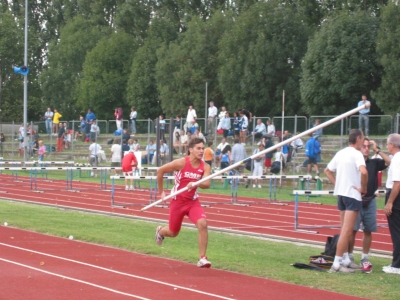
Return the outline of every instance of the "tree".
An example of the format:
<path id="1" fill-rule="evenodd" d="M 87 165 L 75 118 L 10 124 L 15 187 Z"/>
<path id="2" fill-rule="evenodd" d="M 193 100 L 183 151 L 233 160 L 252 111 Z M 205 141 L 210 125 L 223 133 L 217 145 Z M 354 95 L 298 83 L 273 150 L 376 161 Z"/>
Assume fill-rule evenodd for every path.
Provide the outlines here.
<path id="1" fill-rule="evenodd" d="M 350 12 L 342 11 L 322 24 L 321 28 L 309 42 L 308 49 L 302 64 L 303 71 L 300 84 L 302 101 L 308 114 L 340 114 L 355 107 L 362 94 L 375 90 L 380 86 L 381 67 L 377 60 L 376 45 L 377 31 L 379 23 L 378 19 L 365 12 Z M 376 112 L 376 106 L 371 109 Z"/>
<path id="2" fill-rule="evenodd" d="M 162 111 L 160 103 L 159 94 L 157 87 L 157 82 L 155 78 L 157 59 L 156 51 L 163 43 L 167 44 L 177 38 L 178 33 L 173 23 L 164 19 L 157 18 L 153 19 L 146 39 L 143 46 L 140 47 L 134 57 L 131 71 L 127 86 L 127 100 L 130 105 L 135 107 L 139 114 L 139 118 L 153 118 L 159 115 Z"/>
<path id="3" fill-rule="evenodd" d="M 91 26 L 89 21 L 88 21 L 79 16 L 69 22 L 61 29 L 60 39 L 52 43 L 49 49 L 48 64 L 41 74 L 40 79 L 44 102 L 43 101 L 42 112 L 47 107 L 57 108 L 62 113 L 65 120 L 72 118 L 77 118 L 77 112 L 78 89 L 86 54 L 93 49 L 104 34 L 98 27 Z"/>
<path id="4" fill-rule="evenodd" d="M 256 4 L 239 16 L 232 29 L 226 32 L 219 44 L 220 68 L 218 76 L 220 87 L 224 97 L 229 104 L 229 111 L 244 107 L 250 110 L 257 115 L 275 115 L 281 113 L 282 91 L 286 90 L 286 112 L 290 114 L 299 114 L 302 108 L 299 101 L 300 95 L 298 82 L 300 71 L 300 62 L 306 51 L 306 45 L 310 32 L 309 27 L 302 21 L 303 15 L 293 6 L 281 4 L 277 1 L 271 1 Z"/>
<path id="5" fill-rule="evenodd" d="M 102 38 L 94 48 L 87 54 L 83 67 L 83 76 L 80 82 L 79 88 L 78 103 L 81 109 L 86 109 L 89 107 L 94 111 L 99 119 L 108 119 L 113 118 L 114 108 L 123 107 L 126 111 L 128 108 L 126 97 L 126 88 L 133 57 L 138 47 L 138 42 L 125 32 L 121 31 Z"/>
<path id="6" fill-rule="evenodd" d="M 199 116 L 204 116 L 199 108 L 203 107 L 205 95 L 205 83 L 209 82 L 209 99 L 214 101 L 218 105 L 223 105 L 223 99 L 218 85 L 217 74 L 219 68 L 218 55 L 218 41 L 222 36 L 229 24 L 228 18 L 222 14 L 216 13 L 209 20 L 204 21 L 200 18 L 194 18 L 189 22 L 187 31 L 183 33 L 178 41 L 163 46 L 157 52 L 158 61 L 156 67 L 156 78 L 163 112 L 171 116 L 178 114 L 182 114 L 187 111 L 187 107 L 191 104 L 198 108 Z"/>
<path id="7" fill-rule="evenodd" d="M 378 34 L 377 45 L 377 52 L 379 56 L 379 61 L 383 67 L 382 83 L 375 93 L 373 94 L 379 107 L 383 110 L 385 114 L 394 114 L 399 111 L 400 97 L 400 84 L 399 80 L 400 76 L 400 50 L 398 46 L 400 42 L 400 31 L 398 25 L 400 21 L 400 9 L 398 5 L 393 2 L 390 2 L 387 7 L 384 8 L 381 17 L 381 22 Z"/>

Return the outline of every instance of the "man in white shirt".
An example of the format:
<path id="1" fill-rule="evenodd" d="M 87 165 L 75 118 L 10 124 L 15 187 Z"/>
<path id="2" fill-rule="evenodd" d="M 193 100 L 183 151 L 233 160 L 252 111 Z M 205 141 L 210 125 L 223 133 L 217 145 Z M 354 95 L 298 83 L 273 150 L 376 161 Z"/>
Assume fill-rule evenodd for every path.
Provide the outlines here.
<path id="1" fill-rule="evenodd" d="M 325 173 L 329 180 L 335 185 L 334 194 L 338 196 L 338 209 L 340 210 L 341 226 L 340 236 L 337 244 L 336 253 L 330 272 L 354 273 L 356 269 L 362 269 L 350 260 L 348 253 L 350 239 L 359 211 L 362 207 L 362 197 L 367 191 L 368 174 L 364 158 L 360 151 L 363 145 L 364 137 L 363 132 L 357 129 L 352 129 L 349 135 L 349 146 L 344 149 L 339 151 L 330 162 L 325 170 Z M 336 171 L 336 179 L 333 173 Z"/>
<path id="2" fill-rule="evenodd" d="M 195 124 L 196 118 L 197 120 L 197 115 L 195 110 L 192 105 L 190 105 L 188 111 L 186 119 L 186 124 L 185 122 L 184 129 L 186 133 L 189 127 L 190 128 L 191 127 L 194 122 Z"/>
<path id="3" fill-rule="evenodd" d="M 218 130 L 222 128 L 222 124 L 224 117 L 225 119 L 226 114 L 227 110 L 226 112 L 226 108 L 227 107 L 223 106 L 222 105 L 221 110 L 218 115 L 219 122 L 217 127 L 217 131 Z"/>
<path id="4" fill-rule="evenodd" d="M 93 167 L 98 167 L 98 156 L 97 156 L 102 147 L 94 141 L 93 142 L 89 147 L 89 162 L 92 168 Z M 91 175 L 92 176 L 94 176 L 94 172 L 92 170 Z"/>
<path id="5" fill-rule="evenodd" d="M 275 136 L 275 127 L 269 119 L 267 122 L 267 133 L 273 135 L 271 136 Z"/>
<path id="6" fill-rule="evenodd" d="M 266 133 L 266 129 L 267 130 L 265 125 L 262 121 L 261 119 L 257 119 L 257 124 L 252 134 L 253 136 L 254 134 L 255 138 L 261 138 L 264 133 Z"/>
<path id="7" fill-rule="evenodd" d="M 390 266 L 384 266 L 382 269 L 384 273 L 400 274 L 400 134 L 389 134 L 387 141 L 388 152 L 393 156 L 389 167 L 387 180 L 386 183 L 386 195 L 384 211 L 387 217 L 390 232 L 393 244 L 393 249 L 392 262 Z"/>
<path id="8" fill-rule="evenodd" d="M 207 129 L 207 133 L 211 135 L 214 135 L 215 133 L 215 127 L 216 119 L 218 112 L 218 111 L 217 107 L 214 106 L 214 102 L 212 101 L 210 101 L 208 110 Z"/>
<path id="9" fill-rule="evenodd" d="M 221 153 L 228 144 L 229 146 L 229 143 L 227 143 L 226 138 L 222 138 L 221 143 L 216 147 L 215 152 L 215 163 L 217 168 L 219 168 L 220 164 L 220 155 Z"/>
<path id="10" fill-rule="evenodd" d="M 52 130 L 52 126 L 53 112 L 52 112 L 50 107 L 48 107 L 46 112 L 45 113 L 46 132 L 49 136 L 50 135 Z"/>

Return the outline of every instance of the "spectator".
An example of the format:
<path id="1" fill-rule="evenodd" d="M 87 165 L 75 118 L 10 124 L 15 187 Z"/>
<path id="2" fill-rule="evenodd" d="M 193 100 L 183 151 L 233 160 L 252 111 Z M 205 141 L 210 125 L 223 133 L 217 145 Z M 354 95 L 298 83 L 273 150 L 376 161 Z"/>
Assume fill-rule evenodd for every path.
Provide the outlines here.
<path id="1" fill-rule="evenodd" d="M 208 110 L 207 129 L 207 134 L 211 135 L 213 136 L 216 132 L 215 126 L 216 120 L 218 114 L 218 110 L 213 101 L 210 101 Z"/>
<path id="2" fill-rule="evenodd" d="M 227 111 L 225 106 L 222 106 L 221 109 L 220 113 L 218 115 L 219 122 L 217 128 L 217 130 L 222 129 L 223 129 L 222 124 L 223 119 L 225 118 Z"/>
<path id="3" fill-rule="evenodd" d="M 116 120 L 116 124 L 117 130 L 122 130 L 123 115 L 123 111 L 121 107 L 115 109 L 114 116 Z"/>
<path id="4" fill-rule="evenodd" d="M 177 115 L 175 119 L 174 128 L 174 133 L 173 131 L 174 137 L 176 132 L 180 133 L 181 131 L 181 116 L 179 115 Z"/>
<path id="5" fill-rule="evenodd" d="M 220 120 L 221 126 L 222 131 L 223 129 L 223 137 L 226 138 L 228 137 L 229 131 L 231 128 L 231 123 L 228 110 L 224 112 L 224 116 L 222 120 L 221 122 Z"/>
<path id="6" fill-rule="evenodd" d="M 199 138 L 203 139 L 204 143 L 206 143 L 206 140 L 204 136 L 199 130 L 200 129 L 196 129 L 194 135 L 195 136 Z"/>
<path id="7" fill-rule="evenodd" d="M 247 116 L 246 115 L 244 110 L 240 110 L 239 115 L 240 113 L 240 121 L 239 119 L 240 127 L 240 143 L 243 145 L 247 144 L 246 143 L 246 137 L 248 129 L 249 121 Z M 233 152 L 233 149 L 232 150 Z"/>
<path id="8" fill-rule="evenodd" d="M 35 136 L 34 139 L 35 140 L 30 143 L 29 152 L 30 155 L 32 159 L 33 158 L 36 151 L 38 151 L 39 147 L 39 136 Z"/>
<path id="9" fill-rule="evenodd" d="M 229 142 L 228 144 L 225 137 L 223 139 L 222 137 L 221 143 L 216 147 L 215 151 L 216 167 L 218 168 L 220 166 L 221 158 L 221 154 L 227 145 L 228 146 L 230 147 L 228 148 L 232 148 L 229 146 Z"/>
<path id="10" fill-rule="evenodd" d="M 181 148 L 179 152 L 177 152 L 181 154 L 179 155 L 182 155 L 186 153 L 186 151 L 188 144 L 189 140 L 188 142 L 188 136 L 186 135 L 184 130 L 182 130 L 182 135 L 180 135 L 180 144 Z"/>
<path id="11" fill-rule="evenodd" d="M 140 151 L 140 146 L 137 139 L 133 139 L 133 145 L 132 143 L 133 147 L 132 146 L 133 151 L 137 152 L 135 151 Z"/>
<path id="12" fill-rule="evenodd" d="M 231 152 L 232 150 L 230 145 L 228 143 L 221 152 L 219 156 L 220 160 L 220 169 L 224 169 L 228 167 L 230 165 L 231 157 Z"/>
<path id="13" fill-rule="evenodd" d="M 46 132 L 49 136 L 51 134 L 52 130 L 52 126 L 53 112 L 52 112 L 50 107 L 48 107 L 46 112 L 44 116 L 46 125 Z"/>
<path id="14" fill-rule="evenodd" d="M 240 144 L 238 139 L 235 139 L 234 142 L 235 143 L 233 147 L 232 148 L 231 159 L 231 163 L 234 164 L 244 160 L 246 157 L 246 152 L 245 148 L 243 144 Z M 242 164 L 235 169 L 242 175 L 244 174 L 244 165 Z M 248 181 L 246 180 L 245 180 L 245 186 L 247 189 L 248 185 Z"/>
<path id="15" fill-rule="evenodd" d="M 135 107 L 133 105 L 131 108 L 130 118 L 131 130 L 132 136 L 136 136 L 135 135 L 137 131 L 137 112 Z"/>
<path id="16" fill-rule="evenodd" d="M 323 129 L 321 128 L 317 130 L 313 133 L 315 134 L 313 135 L 315 139 L 317 139 L 322 136 L 323 132 Z M 316 118 L 315 123 L 313 126 L 314 127 L 318 126 L 319 124 L 320 126 L 320 121 L 321 120 L 317 119 Z"/>
<path id="17" fill-rule="evenodd" d="M 276 161 L 280 162 L 281 166 L 281 169 L 282 173 L 286 173 L 285 172 L 286 163 L 285 158 L 283 154 L 281 146 L 280 148 L 279 146 L 276 150 L 274 157 L 274 161 Z"/>
<path id="18" fill-rule="evenodd" d="M 3 147 L 5 140 L 6 142 L 4 134 L 2 133 L 0 133 L 0 150 L 3 151 Z"/>
<path id="19" fill-rule="evenodd" d="M 83 116 L 84 115 L 80 115 L 80 123 L 78 127 L 79 128 L 77 132 L 75 132 L 74 142 L 75 141 L 76 141 L 79 136 L 85 137 L 83 138 L 83 142 L 86 137 L 86 122 Z"/>
<path id="20" fill-rule="evenodd" d="M 129 151 L 130 150 L 134 151 L 133 139 L 128 139 L 128 142 L 127 143 L 129 147 Z"/>
<path id="21" fill-rule="evenodd" d="M 160 150 L 160 155 L 159 155 L 161 163 L 164 164 L 167 162 L 167 157 L 169 153 L 169 148 L 165 141 L 161 139 L 160 141 L 160 145 L 159 152 Z"/>
<path id="22" fill-rule="evenodd" d="M 159 125 L 160 139 L 164 140 L 165 142 L 165 131 L 166 121 L 164 119 L 163 115 L 160 115 L 159 118 Z"/>
<path id="23" fill-rule="evenodd" d="M 185 126 L 184 124 L 184 129 L 186 133 L 188 130 L 196 120 L 197 119 L 197 115 L 195 110 L 192 105 L 190 105 L 188 111 Z"/>
<path id="24" fill-rule="evenodd" d="M 253 134 L 255 138 L 261 138 L 263 134 L 265 134 L 267 129 L 266 128 L 265 124 L 263 123 L 261 119 L 257 119 L 257 124 L 254 131 L 253 130 L 252 136 Z"/>
<path id="25" fill-rule="evenodd" d="M 59 126 L 60 120 L 62 117 L 62 116 L 58 111 L 57 109 L 54 109 L 53 120 L 53 134 L 57 136 L 59 130 Z"/>
<path id="26" fill-rule="evenodd" d="M 56 148 L 56 152 L 62 152 L 64 147 L 64 136 L 65 130 L 64 126 L 59 126 L 58 132 L 58 136 Z M 53 122 L 54 124 L 54 119 Z"/>
<path id="27" fill-rule="evenodd" d="M 153 160 L 154 154 L 156 150 L 156 146 L 153 141 L 154 140 L 150 140 L 148 145 L 146 147 L 146 151 L 147 151 L 145 163 L 149 163 L 151 165 Z"/>
<path id="28" fill-rule="evenodd" d="M 122 169 L 124 176 L 133 176 L 133 170 L 136 169 L 138 163 L 135 155 L 131 149 L 122 159 Z M 134 190 L 134 180 L 130 178 L 130 188 L 128 185 L 128 180 L 129 179 L 125 178 L 125 186 L 126 184 L 125 190 Z"/>
<path id="29" fill-rule="evenodd" d="M 276 132 L 275 131 L 275 127 L 273 123 L 269 120 L 267 122 L 267 133 L 273 135 L 271 136 L 275 136 Z"/>
<path id="30" fill-rule="evenodd" d="M 72 138 L 71 140 L 71 130 L 67 128 L 67 124 L 65 121 L 64 126 L 64 147 L 65 149 L 69 149 Z"/>
<path id="31" fill-rule="evenodd" d="M 122 139 L 128 141 L 130 138 L 130 134 L 127 129 L 123 129 Z"/>
<path id="32" fill-rule="evenodd" d="M 98 145 L 94 139 L 89 147 L 89 162 L 92 168 L 93 167 L 98 167 L 98 154 L 99 152 L 102 148 L 99 144 Z M 94 176 L 97 177 L 97 174 L 94 174 L 93 170 L 92 169 L 91 176 L 92 177 Z"/>
<path id="33" fill-rule="evenodd" d="M 179 154 L 181 153 L 181 141 L 179 132 L 175 132 L 174 137 L 173 146 L 176 153 Z"/>
<path id="34" fill-rule="evenodd" d="M 370 107 L 368 107 L 359 111 L 359 128 L 362 132 L 363 128 L 365 130 L 363 131 L 365 136 L 368 137 L 369 133 L 369 119 Z M 370 105 L 370 101 L 367 100 L 367 95 L 363 93 L 362 98 L 358 103 L 358 107 L 362 106 L 363 105 L 368 104 Z"/>
<path id="35" fill-rule="evenodd" d="M 264 164 L 265 168 L 265 173 L 269 173 L 268 172 L 271 167 L 272 162 L 271 162 L 273 155 L 276 151 L 276 150 L 268 152 L 265 155 L 265 160 Z M 273 146 L 274 145 L 272 141 L 270 136 L 268 136 L 262 139 L 264 140 L 260 142 L 263 143 L 265 149 L 267 149 Z"/>
<path id="36" fill-rule="evenodd" d="M 100 131 L 99 126 L 98 128 L 96 120 L 93 120 L 91 126 L 90 133 L 90 137 L 92 142 L 97 140 L 97 136 L 99 135 Z"/>
<path id="37" fill-rule="evenodd" d="M 204 151 L 204 156 L 203 158 L 205 162 L 206 163 L 210 165 L 210 167 L 212 166 L 213 156 L 214 156 L 214 152 L 211 147 L 212 147 L 213 143 L 214 142 L 210 141 L 208 142 L 208 146 Z"/>
<path id="38" fill-rule="evenodd" d="M 20 157 L 23 157 L 24 155 L 24 147 L 25 147 L 24 143 L 24 139 L 22 138 L 23 139 L 19 139 L 19 153 Z"/>
<path id="39" fill-rule="evenodd" d="M 45 145 L 44 145 L 42 140 L 39 140 L 38 143 L 38 161 L 44 161 L 44 156 L 46 152 L 46 148 Z"/>
<path id="40" fill-rule="evenodd" d="M 111 155 L 110 160 L 111 158 L 111 167 L 120 167 L 121 165 L 121 147 L 120 142 L 118 138 L 115 138 L 111 147 Z M 114 174 L 117 175 L 118 171 L 114 170 Z"/>
<path id="41" fill-rule="evenodd" d="M 189 129 L 190 133 L 193 135 L 195 134 L 196 130 L 200 129 L 199 128 L 199 126 L 197 122 L 195 121 L 193 121 Z"/>
<path id="42" fill-rule="evenodd" d="M 234 139 L 239 139 L 240 135 L 240 127 L 239 114 L 238 112 L 234 112 L 233 115 L 233 119 L 234 135 Z"/>
<path id="43" fill-rule="evenodd" d="M 253 176 L 262 176 L 263 174 L 263 167 L 264 163 L 263 160 L 264 154 L 262 154 L 257 157 L 253 159 Z M 264 145 L 263 143 L 259 143 L 258 147 L 259 148 L 254 150 L 253 155 L 254 155 L 264 150 Z M 257 187 L 256 186 L 257 184 L 258 188 L 261 188 L 261 179 L 255 179 L 255 180 L 253 183 L 253 188 Z"/>
<path id="44" fill-rule="evenodd" d="M 308 175 L 310 175 L 311 171 L 311 167 L 314 166 L 316 173 L 317 176 L 319 176 L 319 171 L 317 163 L 317 159 L 321 151 L 321 146 L 318 140 L 314 138 L 312 134 L 310 134 L 310 137 L 306 144 L 306 155 L 308 159 L 308 163 L 307 165 L 308 171 Z"/>
<path id="45" fill-rule="evenodd" d="M 19 127 L 19 136 L 17 140 L 23 140 L 25 135 L 24 133 L 25 131 L 24 124 L 20 124 L 22 125 Z"/>
<path id="46" fill-rule="evenodd" d="M 92 122 L 97 119 L 95 115 L 90 108 L 89 108 L 85 118 L 86 122 L 86 135 L 89 136 L 91 128 Z"/>
<path id="47" fill-rule="evenodd" d="M 130 151 L 130 148 L 128 144 L 127 145 L 127 140 L 123 139 L 122 141 L 121 152 L 121 158 L 123 158 L 125 153 Z"/>

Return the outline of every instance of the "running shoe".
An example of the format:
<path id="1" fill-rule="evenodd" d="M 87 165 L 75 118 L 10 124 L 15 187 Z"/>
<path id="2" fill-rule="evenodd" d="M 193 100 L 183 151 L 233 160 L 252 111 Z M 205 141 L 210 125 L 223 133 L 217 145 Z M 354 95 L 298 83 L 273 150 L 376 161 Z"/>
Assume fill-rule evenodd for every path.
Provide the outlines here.
<path id="1" fill-rule="evenodd" d="M 350 264 L 346 266 L 347 268 L 357 270 L 361 270 L 362 268 L 363 267 L 357 264 L 353 261 L 352 260 Z"/>
<path id="2" fill-rule="evenodd" d="M 390 267 L 383 267 L 382 271 L 389 274 L 396 274 L 400 275 L 400 268 Z"/>
<path id="3" fill-rule="evenodd" d="M 164 237 L 159 234 L 159 232 L 162 228 L 162 226 L 158 226 L 156 230 L 155 240 L 157 244 L 161 246 L 163 242 L 164 238 Z"/>
<path id="4" fill-rule="evenodd" d="M 331 267 L 328 272 L 331 273 L 355 273 L 355 270 L 353 269 L 348 268 L 342 265 L 340 265 L 338 269 L 334 268 L 334 266 Z"/>
<path id="5" fill-rule="evenodd" d="M 361 260 L 361 264 L 362 268 L 361 267 L 361 272 L 365 273 L 369 273 L 368 274 L 372 272 L 372 264 L 367 260 Z"/>
<path id="6" fill-rule="evenodd" d="M 203 257 L 198 261 L 197 266 L 201 268 L 210 268 L 211 266 L 211 262 L 208 261 L 207 257 Z"/>
<path id="7" fill-rule="evenodd" d="M 130 186 L 129 190 L 134 191 L 135 190 L 134 186 Z"/>

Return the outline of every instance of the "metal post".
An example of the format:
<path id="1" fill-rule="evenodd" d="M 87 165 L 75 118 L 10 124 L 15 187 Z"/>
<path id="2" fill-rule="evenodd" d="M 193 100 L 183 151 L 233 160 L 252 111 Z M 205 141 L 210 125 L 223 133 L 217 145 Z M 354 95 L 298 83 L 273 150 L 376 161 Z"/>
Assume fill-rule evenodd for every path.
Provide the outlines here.
<path id="1" fill-rule="evenodd" d="M 159 122 L 159 118 L 156 118 L 156 150 L 156 166 L 159 167 L 160 167 L 160 159 L 159 161 L 160 155 L 160 137 Z"/>
<path id="2" fill-rule="evenodd" d="M 204 132 L 207 133 L 207 110 L 208 94 L 208 82 L 206 82 L 205 89 L 205 128 Z"/>
<path id="3" fill-rule="evenodd" d="M 28 74 L 24 75 L 24 97 L 23 106 L 24 104 L 23 111 L 24 133 L 24 162 L 26 162 L 27 158 L 27 138 L 26 140 L 27 132 L 27 104 L 28 82 Z M 25 33 L 24 54 L 24 66 L 28 67 L 28 0 L 25 0 Z"/>

